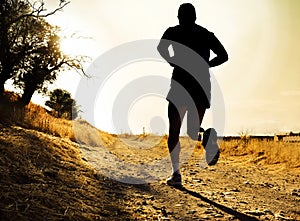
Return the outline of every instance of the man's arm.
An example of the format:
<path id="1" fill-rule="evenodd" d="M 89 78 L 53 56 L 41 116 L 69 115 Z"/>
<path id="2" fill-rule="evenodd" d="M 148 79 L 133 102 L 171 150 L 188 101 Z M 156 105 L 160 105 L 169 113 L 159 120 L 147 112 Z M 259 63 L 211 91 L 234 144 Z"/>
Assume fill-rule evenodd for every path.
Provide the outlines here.
<path id="1" fill-rule="evenodd" d="M 169 48 L 170 44 L 166 41 L 167 40 L 161 39 L 159 44 L 157 48 L 158 51 L 163 58 L 169 63 L 171 62 L 171 59 L 168 48 Z"/>
<path id="2" fill-rule="evenodd" d="M 216 55 L 216 57 L 209 61 L 209 65 L 210 67 L 214 67 L 222 64 L 228 60 L 228 55 L 225 49 L 218 39 L 212 33 L 211 44 L 211 49 Z"/>
<path id="3" fill-rule="evenodd" d="M 167 40 L 170 40 L 170 32 L 168 28 L 163 35 L 161 39 L 157 48 L 158 51 L 163 58 L 173 67 L 174 65 L 172 63 L 172 57 L 171 57 L 168 49 L 171 45 L 169 41 Z"/>

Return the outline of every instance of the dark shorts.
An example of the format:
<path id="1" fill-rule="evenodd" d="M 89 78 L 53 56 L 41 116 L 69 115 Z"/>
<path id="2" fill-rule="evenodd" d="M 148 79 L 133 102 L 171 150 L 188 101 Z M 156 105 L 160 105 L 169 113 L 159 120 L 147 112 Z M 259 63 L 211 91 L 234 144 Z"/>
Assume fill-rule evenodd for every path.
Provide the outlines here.
<path id="1" fill-rule="evenodd" d="M 176 106 L 185 106 L 189 107 L 193 106 L 201 108 L 206 108 L 206 109 L 210 108 L 211 104 L 211 96 L 210 85 L 205 89 L 204 89 L 200 86 L 196 86 L 191 84 L 187 85 L 184 85 L 172 82 L 171 87 L 166 98 L 169 102 L 173 103 Z"/>

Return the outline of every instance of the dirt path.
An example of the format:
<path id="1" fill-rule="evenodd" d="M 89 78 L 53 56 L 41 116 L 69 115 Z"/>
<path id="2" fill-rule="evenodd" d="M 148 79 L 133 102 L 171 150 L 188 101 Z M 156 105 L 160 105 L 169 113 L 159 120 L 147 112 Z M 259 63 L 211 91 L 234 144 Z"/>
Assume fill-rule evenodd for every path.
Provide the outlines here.
<path id="1" fill-rule="evenodd" d="M 128 188 L 126 196 L 122 198 L 124 204 L 128 212 L 134 212 L 136 220 L 300 220 L 300 169 L 285 169 L 284 165 L 258 166 L 257 159 L 246 156 L 234 157 L 226 156 L 222 156 L 219 162 L 216 166 L 203 168 L 203 150 L 196 148 L 189 160 L 182 166 L 183 184 L 183 188 L 178 189 L 167 186 L 164 181 L 153 182 L 149 184 L 133 185 L 122 184 L 123 188 Z M 126 156 L 127 161 L 135 161 L 137 158 L 149 163 L 149 159 L 163 159 L 166 155 L 164 142 L 159 143 L 155 148 L 151 155 L 141 154 L 148 157 L 138 157 L 132 153 L 132 148 L 124 147 L 118 141 L 114 146 L 109 148 L 111 153 L 118 155 L 118 151 L 122 153 L 120 158 Z M 183 142 L 186 147 L 190 145 L 187 142 Z M 97 167 L 101 163 L 97 160 Z M 142 152 L 144 150 L 134 150 Z M 126 143 L 132 143 L 131 140 Z"/>
<path id="2" fill-rule="evenodd" d="M 184 166 L 183 175 L 185 180 L 182 189 L 177 189 L 169 187 L 163 183 L 155 183 L 141 187 L 141 192 L 142 196 L 137 197 L 136 192 L 133 193 L 135 198 L 134 204 L 131 200 L 126 204 L 130 210 L 137 211 L 136 215 L 140 218 L 152 219 L 168 220 L 300 220 L 300 214 L 299 175 L 285 171 L 270 170 L 266 168 L 260 168 L 243 162 L 246 158 L 242 158 L 236 163 L 236 159 L 230 160 L 222 160 L 215 168 L 199 169 L 190 163 Z"/>

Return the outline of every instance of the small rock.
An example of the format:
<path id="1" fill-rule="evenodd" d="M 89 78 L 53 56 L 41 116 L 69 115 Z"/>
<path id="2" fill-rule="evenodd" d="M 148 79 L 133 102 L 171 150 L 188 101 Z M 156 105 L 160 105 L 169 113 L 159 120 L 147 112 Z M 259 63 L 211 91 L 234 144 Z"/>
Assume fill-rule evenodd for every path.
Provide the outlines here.
<path id="1" fill-rule="evenodd" d="M 161 209 L 160 208 L 154 205 L 152 205 L 153 209 L 157 210 Z"/>
<path id="2" fill-rule="evenodd" d="M 274 187 L 274 185 L 266 182 L 261 182 L 263 183 L 258 184 L 263 187 L 270 188 Z"/>
<path id="3" fill-rule="evenodd" d="M 300 191 L 296 189 L 293 189 L 291 192 L 292 197 L 293 196 L 300 197 Z"/>
<path id="4" fill-rule="evenodd" d="M 217 214 L 213 216 L 216 218 L 221 218 L 225 216 L 222 214 Z"/>
<path id="5" fill-rule="evenodd" d="M 191 210 L 186 213 L 188 214 L 194 214 L 198 211 L 194 210 Z"/>
<path id="6" fill-rule="evenodd" d="M 210 216 L 205 216 L 207 215 L 203 216 L 202 215 L 201 219 L 208 220 L 212 219 L 211 218 Z"/>
<path id="7" fill-rule="evenodd" d="M 203 212 L 205 213 L 203 214 L 213 214 L 215 212 L 207 210 Z"/>
<path id="8" fill-rule="evenodd" d="M 245 211 L 244 212 L 244 213 L 255 216 L 259 216 L 267 214 L 263 211 L 255 210 L 254 211 L 248 210 L 247 210 Z"/>
<path id="9" fill-rule="evenodd" d="M 278 220 L 295 220 L 284 216 L 280 214 L 275 214 L 275 218 Z"/>
<path id="10" fill-rule="evenodd" d="M 248 205 L 248 202 L 244 201 L 240 201 L 239 203 L 241 204 L 245 204 Z"/>
<path id="11" fill-rule="evenodd" d="M 161 211 L 164 217 L 167 217 L 168 215 L 165 207 L 163 207 L 162 206 Z"/>
<path id="12" fill-rule="evenodd" d="M 294 196 L 298 197 L 300 195 L 298 193 L 294 192 L 292 192 L 291 195 Z"/>
<path id="13" fill-rule="evenodd" d="M 233 192 L 240 192 L 240 190 L 236 188 L 231 190 Z"/>
<path id="14" fill-rule="evenodd" d="M 266 214 L 274 215 L 272 211 L 268 209 L 265 209 L 264 212 Z"/>
<path id="15" fill-rule="evenodd" d="M 208 195 L 213 196 L 214 194 L 214 192 L 210 191 L 203 191 L 203 193 Z"/>
<path id="16" fill-rule="evenodd" d="M 213 208 L 209 207 L 208 209 L 207 207 L 205 212 L 204 210 L 204 214 L 214 214 Z"/>

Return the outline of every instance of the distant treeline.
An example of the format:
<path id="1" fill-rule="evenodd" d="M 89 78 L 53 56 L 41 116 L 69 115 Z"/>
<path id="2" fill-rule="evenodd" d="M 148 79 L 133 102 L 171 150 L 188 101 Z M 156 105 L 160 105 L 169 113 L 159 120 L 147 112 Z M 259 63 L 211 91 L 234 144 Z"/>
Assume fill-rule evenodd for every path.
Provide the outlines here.
<path id="1" fill-rule="evenodd" d="M 252 139 L 261 140 L 265 140 L 269 141 L 274 140 L 274 136 L 269 136 L 265 135 L 267 136 L 261 135 L 251 135 L 246 137 L 236 136 L 223 136 L 218 138 L 221 139 L 225 141 L 237 140 L 244 139 Z"/>

